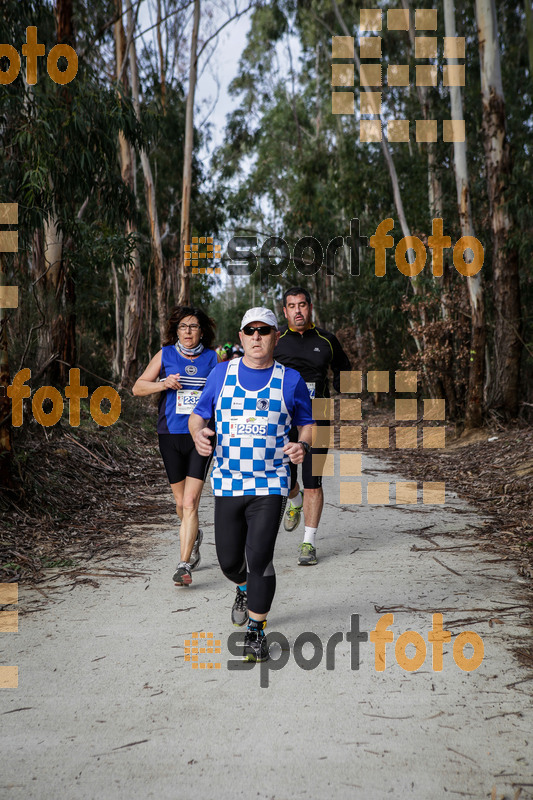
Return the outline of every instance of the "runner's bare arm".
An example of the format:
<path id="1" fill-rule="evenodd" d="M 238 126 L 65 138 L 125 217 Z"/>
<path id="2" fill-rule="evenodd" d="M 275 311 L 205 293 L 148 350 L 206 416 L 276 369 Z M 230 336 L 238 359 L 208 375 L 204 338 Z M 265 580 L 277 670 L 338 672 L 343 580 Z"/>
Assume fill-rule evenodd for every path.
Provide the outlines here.
<path id="1" fill-rule="evenodd" d="M 131 392 L 136 396 L 146 396 L 155 393 L 159 393 L 168 389 L 181 389 L 182 387 L 179 381 L 179 373 L 169 375 L 162 381 L 158 380 L 161 369 L 162 350 L 160 350 L 152 359 L 145 370 L 135 383 Z"/>

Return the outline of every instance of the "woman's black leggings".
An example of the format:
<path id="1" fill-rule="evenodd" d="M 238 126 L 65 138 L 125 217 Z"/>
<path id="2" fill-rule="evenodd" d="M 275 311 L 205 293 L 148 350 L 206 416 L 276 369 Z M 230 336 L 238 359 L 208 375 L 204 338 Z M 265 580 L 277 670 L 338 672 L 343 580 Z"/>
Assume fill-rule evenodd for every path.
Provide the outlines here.
<path id="1" fill-rule="evenodd" d="M 286 504 L 286 498 L 279 495 L 215 497 L 215 539 L 217 555 L 222 570 L 226 577 L 238 585 L 247 582 L 248 610 L 258 614 L 266 614 L 270 610 L 276 587 L 276 577 L 272 561 L 277 534 Z"/>

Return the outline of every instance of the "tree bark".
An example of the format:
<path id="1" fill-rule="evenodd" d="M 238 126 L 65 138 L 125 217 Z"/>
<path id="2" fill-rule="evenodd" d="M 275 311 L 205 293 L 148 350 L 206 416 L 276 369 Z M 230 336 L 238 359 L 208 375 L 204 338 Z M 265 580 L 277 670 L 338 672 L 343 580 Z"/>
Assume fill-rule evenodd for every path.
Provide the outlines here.
<path id="1" fill-rule="evenodd" d="M 0 394 L 0 485 L 7 487 L 12 487 L 12 462 L 13 456 L 11 430 L 11 401 L 7 396 L 7 387 L 11 384 L 7 340 L 7 313 L 0 303 L 0 386 L 2 390 Z M 4 255 L 0 253 L 0 286 L 5 284 Z"/>
<path id="2" fill-rule="evenodd" d="M 114 261 L 111 262 L 112 273 L 113 291 L 115 303 L 115 345 L 113 351 L 112 370 L 115 380 L 120 380 L 121 374 L 121 349 L 123 333 L 122 328 L 121 298 L 120 293 L 120 288 L 116 266 Z"/>
<path id="3" fill-rule="evenodd" d="M 483 390 L 485 347 L 486 333 L 482 273 L 478 272 L 475 276 L 466 278 L 471 312 L 471 334 L 468 385 L 465 414 L 465 428 L 481 427 L 483 418 Z M 466 142 L 455 141 L 453 145 L 454 151 L 454 163 L 459 217 L 462 236 L 475 236 L 472 218 L 467 160 Z M 464 120 L 462 97 L 460 86 L 451 86 L 450 90 L 451 118 L 455 120 Z M 456 37 L 455 14 L 455 0 L 444 0 L 445 36 Z M 458 59 L 449 59 L 448 64 L 458 64 Z"/>
<path id="4" fill-rule="evenodd" d="M 149 220 L 152 256 L 155 277 L 157 305 L 160 339 L 163 340 L 167 319 L 167 307 L 166 302 L 167 294 L 166 279 L 156 201 L 156 192 L 150 162 L 147 153 L 143 147 L 140 154 L 144 180 L 145 198 L 147 211 Z M 141 118 L 140 107 L 138 73 L 136 51 L 134 37 L 131 37 L 130 54 L 132 97 L 136 115 L 139 122 Z M 128 24 L 132 24 L 131 19 L 131 2 L 128 11 Z"/>
<path id="5" fill-rule="evenodd" d="M 124 267 L 127 289 L 127 296 L 125 302 L 124 313 L 121 379 L 121 387 L 130 387 L 135 382 L 137 375 L 137 349 L 141 328 L 143 289 L 140 255 L 136 242 Z M 136 197 L 135 164 L 135 153 L 122 133 L 119 133 L 119 150 L 122 178 Z M 123 74 L 123 86 L 127 87 L 127 76 L 123 64 L 126 57 L 126 38 L 122 21 L 122 0 L 116 0 L 117 20 L 114 31 L 115 35 L 116 69 L 117 77 Z M 127 220 L 125 226 L 126 234 L 133 237 L 138 233 L 133 220 Z M 128 14 L 131 16 L 131 0 Z"/>
<path id="6" fill-rule="evenodd" d="M 533 13 L 531 0 L 524 0 L 526 20 L 526 31 L 528 47 L 529 63 L 529 73 L 530 81 L 533 81 Z"/>
<path id="7" fill-rule="evenodd" d="M 512 161 L 506 133 L 505 110 L 501 73 L 495 4 L 494 0 L 476 0 L 476 13 L 479 42 L 483 117 L 482 121 L 493 250 L 493 293 L 495 313 L 494 358 L 494 378 L 489 397 L 489 406 L 500 412 L 506 417 L 515 417 L 518 411 L 518 397 L 522 343 L 520 339 L 521 317 L 517 247 L 508 242 L 513 223 L 506 196 L 508 192 L 512 170 Z"/>
<path id="8" fill-rule="evenodd" d="M 197 76 L 197 46 L 200 17 L 200 0 L 195 0 L 194 8 L 193 29 L 191 39 L 189 79 L 189 88 L 187 97 L 186 108 L 184 155 L 180 235 L 180 289 L 178 301 L 179 305 L 188 305 L 190 301 L 190 270 L 185 268 L 185 244 L 190 244 L 190 204 L 192 177 L 193 138 L 194 130 L 194 100 Z"/>
<path id="9" fill-rule="evenodd" d="M 157 16 L 156 29 L 158 50 L 159 54 L 160 72 L 161 102 L 163 113 L 164 115 L 166 112 L 166 68 L 161 35 L 161 0 L 157 0 Z"/>

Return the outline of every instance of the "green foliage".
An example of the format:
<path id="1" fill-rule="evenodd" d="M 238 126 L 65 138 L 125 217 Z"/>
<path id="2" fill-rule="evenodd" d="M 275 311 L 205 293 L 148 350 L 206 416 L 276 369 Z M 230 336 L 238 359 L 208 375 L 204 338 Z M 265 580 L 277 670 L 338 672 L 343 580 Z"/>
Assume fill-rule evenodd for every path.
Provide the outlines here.
<path id="1" fill-rule="evenodd" d="M 396 225 L 391 233 L 396 243 L 402 238 L 389 175 L 380 145 L 360 143 L 357 116 L 331 114 L 331 35 L 345 35 L 330 3 L 323 0 L 305 0 L 254 13 L 250 35 L 232 89 L 241 102 L 229 119 L 225 141 L 215 161 L 221 177 L 232 185 L 227 209 L 236 230 L 249 228 L 281 236 L 292 245 L 302 236 L 313 235 L 325 246 L 336 235 L 348 236 L 350 218 L 360 218 L 362 235 L 371 236 L 381 220 L 392 216 Z M 424 373 L 434 375 L 452 353 L 456 359 L 456 383 L 460 408 L 469 362 L 463 358 L 466 282 L 453 268 L 450 249 L 445 256 L 447 302 L 455 296 L 451 317 L 440 335 L 442 285 L 431 276 L 431 252 L 419 281 L 424 299 L 414 296 L 412 282 L 397 271 L 392 250 L 387 253 L 387 277 L 377 278 L 373 273 L 374 252 L 364 251 L 360 277 L 352 276 L 341 270 L 328 280 L 323 268 L 313 277 L 302 277 L 292 264 L 280 278 L 269 276 L 268 290 L 279 299 L 283 290 L 297 282 L 312 291 L 317 315 L 328 327 L 353 326 L 372 336 L 372 367 L 395 370 L 402 359 L 410 363 L 417 360 L 413 330 L 432 347 Z M 508 198 L 517 224 L 508 237 L 518 246 L 522 261 L 522 289 L 524 310 L 531 306 L 533 281 L 531 266 L 533 223 L 531 152 L 533 85 L 529 73 L 523 4 L 507 0 L 497 6 L 508 133 L 514 158 L 513 189 Z M 484 275 L 491 330 L 491 236 L 481 121 L 479 54 L 474 2 L 469 0 L 456 6 L 457 35 L 466 37 L 466 85 L 463 90 L 474 228 L 485 249 Z M 411 88 L 389 88 L 384 77 L 383 98 L 385 119 L 411 119 L 411 143 L 389 143 L 410 231 L 425 243 L 432 230 L 428 191 L 427 146 L 414 142 L 414 121 L 423 117 L 413 79 Z M 438 122 L 439 140 L 436 145 L 436 175 L 442 187 L 444 230 L 454 244 L 460 236 L 452 145 L 442 141 L 442 123 Z M 417 64 L 406 32 L 384 33 L 382 65 L 385 77 L 388 64 L 409 64 L 412 78 Z M 450 97 L 440 78 L 438 87 L 428 89 L 428 117 L 439 120 L 450 118 Z M 349 30 L 356 39 L 360 8 L 369 4 L 342 0 L 337 4 Z M 442 2 L 438 2 L 438 29 L 439 65 L 443 65 L 444 16 Z M 456 330 L 452 351 L 446 343 Z M 531 341 L 531 316 L 525 324 Z M 437 355 L 441 336 L 442 359 Z"/>

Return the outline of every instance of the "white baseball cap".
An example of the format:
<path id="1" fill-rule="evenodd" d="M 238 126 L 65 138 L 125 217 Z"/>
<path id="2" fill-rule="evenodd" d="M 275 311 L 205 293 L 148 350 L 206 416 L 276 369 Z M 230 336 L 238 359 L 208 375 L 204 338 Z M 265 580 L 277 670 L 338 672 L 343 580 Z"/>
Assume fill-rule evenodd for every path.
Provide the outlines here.
<path id="1" fill-rule="evenodd" d="M 277 330 L 278 326 L 276 317 L 270 309 L 263 307 L 255 307 L 248 310 L 244 315 L 241 322 L 241 330 L 247 325 L 255 321 L 264 323 L 272 327 Z"/>

